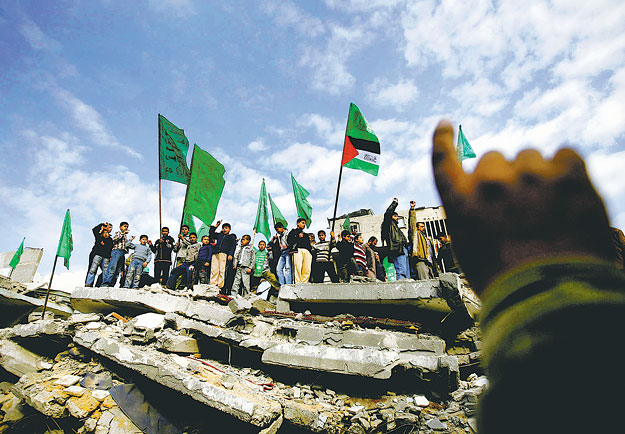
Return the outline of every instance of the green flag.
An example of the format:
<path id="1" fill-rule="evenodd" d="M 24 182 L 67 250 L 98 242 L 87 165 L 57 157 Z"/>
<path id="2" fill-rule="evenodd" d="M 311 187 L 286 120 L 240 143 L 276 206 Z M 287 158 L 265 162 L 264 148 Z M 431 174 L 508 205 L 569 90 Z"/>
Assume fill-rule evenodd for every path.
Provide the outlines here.
<path id="1" fill-rule="evenodd" d="M 281 222 L 286 230 L 288 224 L 285 218 L 282 214 L 277 206 L 273 201 L 270 194 L 268 192 L 268 196 L 271 208 L 272 218 L 274 227 L 277 222 Z"/>
<path id="2" fill-rule="evenodd" d="M 71 256 L 73 249 L 73 242 L 71 226 L 71 220 L 70 211 L 71 210 L 67 209 L 60 238 L 59 243 L 56 254 L 56 256 L 64 258 L 64 264 L 67 269 L 69 269 L 69 260 Z"/>
<path id="3" fill-rule="evenodd" d="M 197 232 L 198 239 L 200 242 L 203 236 L 209 236 L 210 230 L 210 226 L 207 225 L 203 223 L 202 224 L 200 228 Z"/>
<path id="4" fill-rule="evenodd" d="M 270 239 L 271 232 L 269 224 L 269 210 L 267 204 L 267 196 L 264 177 L 262 180 L 257 211 L 255 222 L 253 228 L 256 232 L 261 233 L 265 236 L 266 240 Z"/>
<path id="5" fill-rule="evenodd" d="M 159 175 L 160 179 L 172 181 L 187 184 L 189 176 L 189 171 L 186 161 L 189 144 L 183 130 L 178 127 L 159 114 L 158 116 L 159 130 Z"/>
<path id="6" fill-rule="evenodd" d="M 20 245 L 13 256 L 9 264 L 11 268 L 15 269 L 18 264 L 23 253 L 24 247 L 24 243 L 25 237 L 24 237 Z"/>
<path id="7" fill-rule="evenodd" d="M 465 159 L 477 157 L 465 136 L 462 130 L 461 124 L 459 128 L 457 144 L 457 153 L 459 161 L 461 162 Z"/>
<path id="8" fill-rule="evenodd" d="M 377 137 L 356 105 L 350 102 L 350 107 L 346 129 L 341 166 L 364 171 L 375 176 L 378 174 L 380 161 L 380 144 Z"/>
<path id="9" fill-rule="evenodd" d="M 213 222 L 218 204 L 222 194 L 225 184 L 224 176 L 225 172 L 225 167 L 210 154 L 195 144 L 193 154 L 191 166 L 191 172 L 188 186 L 184 212 L 199 218 L 204 224 L 209 225 Z"/>
<path id="10" fill-rule="evenodd" d="M 292 183 L 296 206 L 298 217 L 306 219 L 306 227 L 310 227 L 311 222 L 312 208 L 307 199 L 310 193 L 297 182 L 292 174 L 291 175 Z"/>
<path id="11" fill-rule="evenodd" d="M 351 223 L 349 218 L 349 214 L 348 214 L 346 219 L 344 220 L 343 225 L 343 229 L 349 231 L 351 234 Z"/>
<path id="12" fill-rule="evenodd" d="M 193 218 L 193 216 L 187 213 L 183 213 L 183 220 L 182 224 L 185 225 L 189 226 L 189 233 L 197 233 L 195 225 Z M 199 237 L 198 235 L 198 239 L 200 239 Z"/>

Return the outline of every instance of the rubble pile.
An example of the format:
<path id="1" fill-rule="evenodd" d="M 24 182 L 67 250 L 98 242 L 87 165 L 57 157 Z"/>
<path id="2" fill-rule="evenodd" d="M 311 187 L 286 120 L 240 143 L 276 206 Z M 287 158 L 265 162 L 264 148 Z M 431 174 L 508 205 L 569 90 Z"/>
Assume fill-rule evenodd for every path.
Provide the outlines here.
<path id="1" fill-rule="evenodd" d="M 0 432 L 69 432 L 102 434 L 124 432 L 211 432 L 216 425 L 232 427 L 236 432 L 419 433 L 467 433 L 475 429 L 476 400 L 488 382 L 479 375 L 479 334 L 475 326 L 458 331 L 449 339 L 435 334 L 436 326 L 404 319 L 367 316 L 317 314 L 314 301 L 297 307 L 292 295 L 314 290 L 329 298 L 331 285 L 287 285 L 275 305 L 254 295 L 245 298 L 220 296 L 216 287 L 197 284 L 193 291 L 171 291 L 156 285 L 141 289 L 105 288 L 75 288 L 70 295 L 72 314 L 48 316 L 35 312 L 0 331 L 0 372 Z M 380 284 L 352 284 L 351 292 L 342 291 L 341 305 L 358 305 L 358 290 L 373 315 L 377 308 L 374 298 L 390 305 L 400 292 L 413 306 L 415 320 L 421 318 L 415 306 L 436 306 L 440 324 L 458 311 L 453 306 L 463 298 L 458 284 L 454 301 L 449 297 L 449 285 L 433 279 L 427 287 L 410 282 L 389 284 L 386 294 Z M 440 300 L 451 299 L 445 310 Z M 298 307 L 306 307 L 306 312 L 293 312 Z"/>

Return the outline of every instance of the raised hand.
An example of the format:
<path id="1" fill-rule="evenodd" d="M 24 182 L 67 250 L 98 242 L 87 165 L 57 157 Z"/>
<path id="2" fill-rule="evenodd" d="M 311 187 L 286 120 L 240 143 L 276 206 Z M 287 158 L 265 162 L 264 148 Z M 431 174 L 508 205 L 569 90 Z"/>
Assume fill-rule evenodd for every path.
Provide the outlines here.
<path id="1" fill-rule="evenodd" d="M 513 162 L 507 161 L 499 152 L 489 152 L 482 157 L 473 173 L 465 173 L 454 151 L 454 130 L 449 122 L 441 121 L 434 132 L 432 162 L 436 184 L 448 218 L 449 231 L 454 240 L 453 247 L 461 266 L 473 288 L 479 295 L 499 275 L 519 265 L 541 259 L 562 257 L 585 257 L 595 259 L 610 260 L 612 254 L 608 218 L 603 204 L 587 175 L 584 162 L 576 152 L 570 149 L 560 149 L 552 160 L 545 160 L 537 150 L 522 150 Z"/>

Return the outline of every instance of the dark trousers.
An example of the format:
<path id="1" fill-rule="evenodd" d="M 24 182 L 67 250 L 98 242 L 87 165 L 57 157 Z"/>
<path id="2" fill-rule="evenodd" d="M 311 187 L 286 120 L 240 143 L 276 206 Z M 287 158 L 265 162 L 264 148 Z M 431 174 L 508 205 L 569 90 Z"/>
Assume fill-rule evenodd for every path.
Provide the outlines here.
<path id="1" fill-rule="evenodd" d="M 193 270 L 189 268 L 194 264 L 190 262 L 185 262 L 180 265 L 172 270 L 170 275 L 167 281 L 167 288 L 172 289 L 179 289 L 177 282 L 179 276 L 183 276 L 182 277 L 180 288 L 186 286 L 191 290 L 193 286 Z"/>
<path id="2" fill-rule="evenodd" d="M 211 263 L 210 259 L 207 261 L 208 265 L 204 265 L 204 263 L 197 265 L 195 274 L 196 276 L 196 281 L 202 284 L 209 284 L 210 282 L 210 277 Z"/>
<path id="3" fill-rule="evenodd" d="M 330 262 L 314 262 L 312 265 L 312 275 L 314 283 L 323 283 L 326 273 L 327 273 L 332 283 L 338 283 L 339 279 L 335 269 L 334 263 Z"/>
<path id="4" fill-rule="evenodd" d="M 154 261 L 154 279 L 162 284 L 166 284 L 169 277 L 171 262 L 169 261 Z"/>
<path id="5" fill-rule="evenodd" d="M 232 261 L 228 260 L 226 263 L 224 285 L 220 293 L 227 295 L 231 295 L 231 290 L 233 285 L 236 272 L 232 265 Z"/>

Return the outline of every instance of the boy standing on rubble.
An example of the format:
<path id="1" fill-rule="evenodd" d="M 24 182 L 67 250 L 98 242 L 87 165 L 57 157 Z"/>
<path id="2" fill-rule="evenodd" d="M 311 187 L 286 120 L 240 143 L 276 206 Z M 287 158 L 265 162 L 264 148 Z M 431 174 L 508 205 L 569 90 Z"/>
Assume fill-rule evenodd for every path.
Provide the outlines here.
<path id="1" fill-rule="evenodd" d="M 201 244 L 197 242 L 197 233 L 189 233 L 189 241 L 181 238 L 181 244 L 184 245 L 184 256 L 179 255 L 179 259 L 181 260 L 181 265 L 173 269 L 167 282 L 167 288 L 172 289 L 178 289 L 177 281 L 179 276 L 183 276 L 182 285 L 192 289 L 193 285 L 193 279 L 194 265 L 197 260 L 198 254 Z"/>
<path id="2" fill-rule="evenodd" d="M 113 243 L 108 230 L 104 229 L 97 235 L 95 244 L 92 250 L 93 258 L 91 262 L 85 284 L 86 287 L 92 287 L 98 267 L 100 267 L 103 274 L 107 269 L 109 264 Z"/>
<path id="3" fill-rule="evenodd" d="M 131 242 L 127 243 L 127 247 L 134 250 L 133 258 L 128 267 L 124 287 L 127 288 L 138 288 L 143 269 L 148 265 L 152 257 L 152 252 L 150 247 L 148 244 L 148 235 L 140 235 L 140 244 L 137 245 Z"/>
<path id="4" fill-rule="evenodd" d="M 280 285 L 277 278 L 270 268 L 270 263 L 272 252 L 267 250 L 265 241 L 260 241 L 257 250 L 255 250 L 254 272 L 251 278 L 251 291 L 255 292 L 262 279 L 264 279 L 271 284 L 270 297 L 269 296 L 270 301 L 276 297 L 280 289 Z"/>
<path id="5" fill-rule="evenodd" d="M 208 284 L 210 280 L 210 272 L 212 252 L 213 247 L 210 243 L 210 237 L 207 235 L 203 235 L 201 241 L 202 245 L 199 250 L 195 266 L 195 273 L 199 282 L 203 284 Z"/>
<path id="6" fill-rule="evenodd" d="M 326 272 L 333 283 L 338 283 L 338 278 L 334 264 L 331 260 L 331 256 L 330 253 L 336 244 L 334 234 L 332 231 L 330 234 L 330 241 L 326 240 L 326 233 L 323 229 L 318 232 L 319 243 L 318 241 L 313 247 L 314 253 L 314 261 L 312 267 L 312 274 L 314 283 L 323 283 Z"/>
<path id="7" fill-rule="evenodd" d="M 224 288 L 227 266 L 232 263 L 236 247 L 236 235 L 231 232 L 231 225 L 228 223 L 223 223 L 221 232 L 216 232 L 217 227 L 221 224 L 220 220 L 210 227 L 209 232 L 210 238 L 215 240 L 211 262 L 210 284 L 215 285 L 222 289 Z"/>
<path id="8" fill-rule="evenodd" d="M 253 268 L 255 264 L 255 254 L 254 250 L 250 244 L 251 238 L 248 234 L 242 236 L 240 247 L 236 252 L 233 261 L 233 267 L 235 270 L 234 283 L 233 281 L 232 291 L 241 295 L 247 295 L 250 291 L 250 279 Z"/>
<path id="9" fill-rule="evenodd" d="M 131 236 L 129 239 L 127 238 L 129 223 L 124 221 L 120 222 L 120 229 L 116 232 L 112 238 L 113 245 L 111 253 L 111 259 L 104 275 L 102 285 L 104 287 L 114 286 L 118 276 L 124 266 L 124 257 L 128 250 L 127 244 L 133 240 L 136 236 Z"/>

